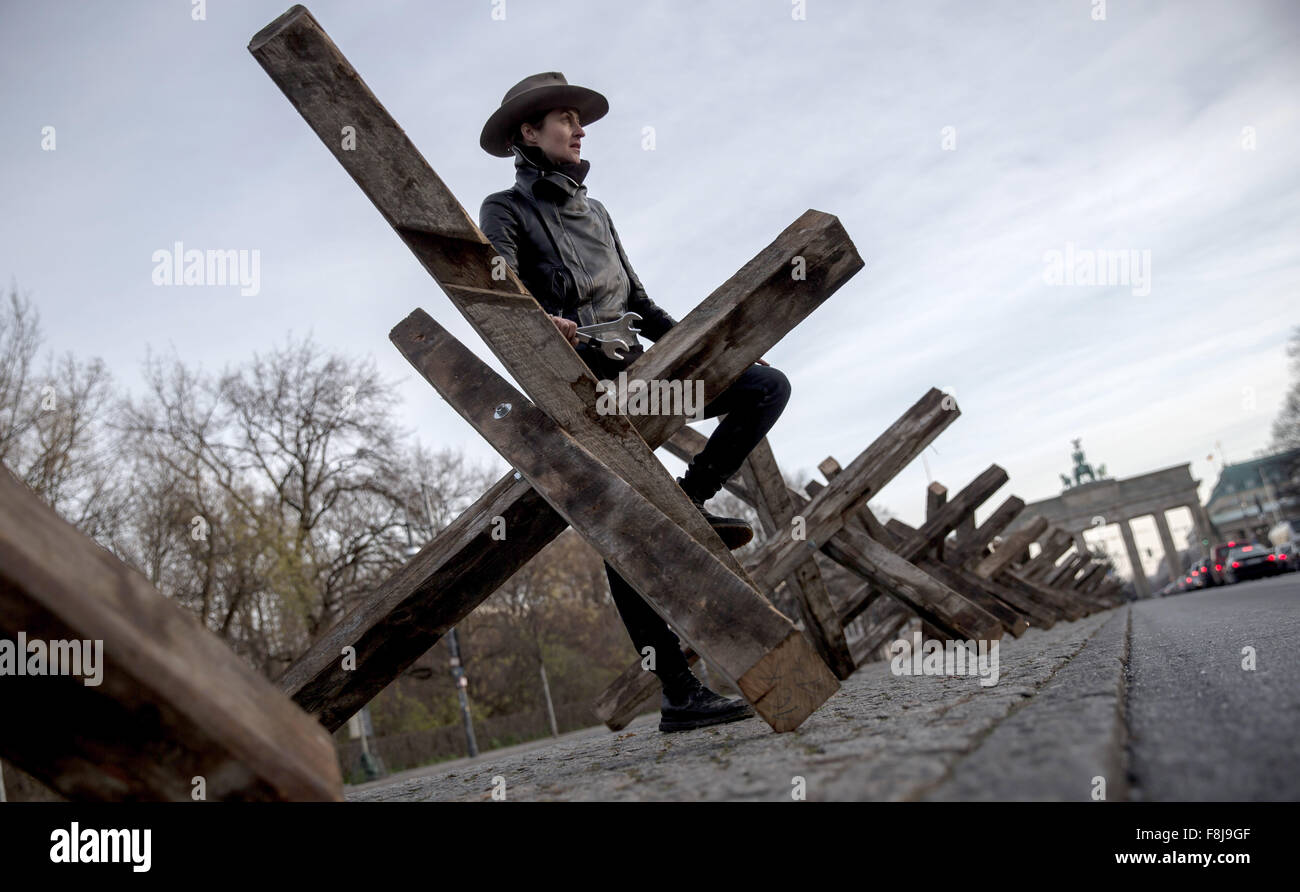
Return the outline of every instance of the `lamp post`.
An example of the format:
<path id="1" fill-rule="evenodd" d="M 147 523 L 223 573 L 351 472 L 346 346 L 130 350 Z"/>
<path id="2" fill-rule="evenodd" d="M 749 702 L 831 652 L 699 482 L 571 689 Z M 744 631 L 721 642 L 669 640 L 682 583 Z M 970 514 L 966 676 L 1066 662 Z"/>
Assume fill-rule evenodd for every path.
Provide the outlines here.
<path id="1" fill-rule="evenodd" d="M 450 665 L 464 725 L 468 755 L 472 758 L 479 754 L 467 692 L 468 680 L 463 666 L 457 629 L 452 626 L 447 636 L 450 653 Z M 430 530 L 436 530 L 431 501 L 426 487 L 422 482 L 420 487 L 426 513 L 426 519 Z M 409 523 L 407 529 L 408 542 L 407 555 L 408 560 L 420 551 L 411 542 Z"/>

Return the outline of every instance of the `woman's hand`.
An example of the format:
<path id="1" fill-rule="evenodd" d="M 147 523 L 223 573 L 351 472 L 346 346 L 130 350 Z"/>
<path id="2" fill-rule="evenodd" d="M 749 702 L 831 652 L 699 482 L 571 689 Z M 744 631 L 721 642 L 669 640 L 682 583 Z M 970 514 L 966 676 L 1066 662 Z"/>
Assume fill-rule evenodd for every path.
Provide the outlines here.
<path id="1" fill-rule="evenodd" d="M 578 326 L 576 322 L 557 316 L 550 316 L 556 327 L 575 348 L 580 343 L 577 333 Z"/>
<path id="2" fill-rule="evenodd" d="M 770 364 L 766 361 L 764 359 L 760 358 L 761 359 L 756 360 L 757 363 L 764 366 L 769 366 Z"/>

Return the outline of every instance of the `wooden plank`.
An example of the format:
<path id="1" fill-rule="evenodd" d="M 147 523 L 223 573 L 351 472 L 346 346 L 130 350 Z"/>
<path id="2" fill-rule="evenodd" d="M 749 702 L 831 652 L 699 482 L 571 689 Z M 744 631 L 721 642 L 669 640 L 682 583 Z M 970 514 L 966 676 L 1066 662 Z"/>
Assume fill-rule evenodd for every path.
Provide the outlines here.
<path id="1" fill-rule="evenodd" d="M 974 514 L 969 514 L 954 531 L 954 542 L 959 545 L 975 533 L 977 529 L 976 522 Z"/>
<path id="2" fill-rule="evenodd" d="M 827 554 L 885 592 L 904 602 L 924 620 L 956 638 L 994 640 L 1002 636 L 1003 628 L 996 618 L 967 598 L 944 585 L 886 546 L 849 527 L 842 527 L 825 547 Z"/>
<path id="3" fill-rule="evenodd" d="M 1019 497 L 1010 496 L 981 524 L 973 531 L 960 536 L 955 547 L 949 549 L 946 558 L 950 565 L 957 567 L 982 560 L 990 543 L 999 535 L 1024 511 L 1025 503 Z"/>
<path id="4" fill-rule="evenodd" d="M 1083 565 L 1091 561 L 1091 556 L 1073 554 L 1059 565 L 1055 567 L 1041 579 L 1037 580 L 1052 588 L 1070 588 L 1076 574 L 1082 569 Z"/>
<path id="5" fill-rule="evenodd" d="M 0 740 L 0 755 L 70 799 L 191 801 L 196 776 L 204 777 L 208 800 L 343 801 L 342 782 L 333 743 L 324 729 L 195 619 L 157 591 L 141 576 L 59 517 L 5 467 L 0 464 L 0 639 L 44 642 L 48 654 L 50 642 L 98 642 L 86 656 L 95 661 L 90 679 L 66 674 L 7 676 L 0 680 L 0 709 L 8 721 Z M 34 668 L 26 652 L 14 656 Z"/>
<path id="6" fill-rule="evenodd" d="M 807 504 L 800 513 L 805 519 L 806 540 L 787 538 L 764 549 L 750 572 L 760 587 L 772 587 L 802 561 L 806 549 L 827 541 L 844 525 L 843 512 L 860 502 L 864 503 L 909 463 L 961 414 L 948 396 L 934 387 L 928 392 Z"/>
<path id="7" fill-rule="evenodd" d="M 874 658 L 880 648 L 896 638 L 900 629 L 917 616 L 900 601 L 891 597 L 878 598 L 861 616 L 866 625 L 863 637 L 852 644 L 855 660 L 860 664 Z"/>
<path id="8" fill-rule="evenodd" d="M 1019 571 L 1028 579 L 1043 579 L 1056 567 L 1056 563 L 1060 558 L 1073 545 L 1073 537 L 1068 532 L 1057 527 L 1053 527 L 1041 543 L 1041 549 L 1039 553 L 1022 567 Z"/>
<path id="9" fill-rule="evenodd" d="M 1007 481 L 1006 471 L 994 464 L 969 484 L 914 533 L 908 528 L 895 538 L 897 553 L 906 561 L 917 560 L 937 542 L 941 540 L 974 508 L 985 501 Z M 833 537 L 824 550 L 829 555 L 843 564 L 849 557 L 843 554 L 841 542 Z M 856 511 L 864 518 L 872 513 L 864 502 Z M 922 616 L 929 622 L 943 625 L 942 617 L 929 618 Z M 850 618 L 856 617 L 856 612 L 851 609 Z"/>
<path id="10" fill-rule="evenodd" d="M 986 591 L 994 596 L 1028 619 L 1032 625 L 1041 628 L 1050 628 L 1058 621 L 1065 618 L 1065 614 L 1050 605 L 1037 601 L 1020 591 L 1004 584 L 998 580 L 988 579 L 977 576 L 966 567 L 958 567 L 953 570 L 964 578 L 979 585 Z"/>
<path id="11" fill-rule="evenodd" d="M 990 580 L 995 574 L 1010 566 L 1013 561 L 1017 559 L 1029 544 L 1037 539 L 1049 525 L 1048 520 L 1040 515 L 1032 519 L 1028 525 L 1014 532 L 1004 540 L 995 552 L 982 560 L 973 568 L 976 575 Z"/>
<path id="12" fill-rule="evenodd" d="M 818 469 L 828 481 L 832 480 L 843 470 L 838 462 L 832 457 L 828 457 L 819 462 Z"/>
<path id="13" fill-rule="evenodd" d="M 985 587 L 974 579 L 961 575 L 953 568 L 933 557 L 927 556 L 916 562 L 919 568 L 949 588 L 964 596 L 995 617 L 1001 623 L 1004 630 L 1011 633 L 1015 637 L 1021 637 L 1030 625 L 1026 617 L 988 592 Z"/>
<path id="14" fill-rule="evenodd" d="M 798 600 L 810 635 L 820 655 L 840 680 L 848 678 L 856 667 L 844 636 L 843 626 L 831 603 L 830 596 L 816 563 L 810 554 L 786 579 L 786 584 Z M 767 440 L 763 438 L 747 457 L 747 485 L 758 496 L 765 509 L 759 514 L 768 516 L 769 536 L 786 535 L 797 511 Z"/>
<path id="15" fill-rule="evenodd" d="M 1100 579 L 1104 578 L 1106 567 L 1103 563 L 1098 562 L 1090 566 L 1082 576 L 1077 581 L 1074 586 L 1075 590 L 1085 594 L 1090 594 L 1093 590 Z"/>
<path id="16" fill-rule="evenodd" d="M 415 311 L 394 329 L 390 338 L 408 360 L 471 425 L 475 427 L 614 568 L 685 641 L 736 686 L 775 731 L 791 731 L 838 689 L 837 681 L 796 628 L 744 579 L 718 560 L 682 526 L 601 461 L 548 413 L 539 409 L 422 311 Z M 660 559 L 659 552 L 675 555 L 671 562 Z M 657 543 L 654 553 L 645 547 L 647 540 Z M 620 517 L 620 523 L 609 524 L 611 513 Z"/>
<path id="17" fill-rule="evenodd" d="M 936 481 L 929 484 L 926 494 L 926 519 L 931 521 L 947 501 L 947 488 Z M 934 556 L 939 560 L 943 560 L 944 554 L 944 538 L 934 545 Z"/>
<path id="18" fill-rule="evenodd" d="M 1028 617 L 1031 613 L 1019 610 L 992 593 L 986 581 L 939 561 L 932 555 L 924 555 L 923 540 L 919 531 L 892 517 L 885 526 L 886 535 L 895 550 L 904 554 L 921 553 L 921 557 L 914 562 L 918 567 L 948 587 L 966 597 L 997 618 L 1006 631 L 1010 632 L 1016 637 L 1020 637 L 1029 627 Z M 937 509 L 930 514 L 930 521 L 934 522 L 940 513 Z"/>
<path id="19" fill-rule="evenodd" d="M 1043 585 L 1036 581 L 1026 579 L 1015 570 L 1002 570 L 998 578 L 1010 587 L 1017 588 L 1044 603 L 1049 604 L 1064 614 L 1067 619 L 1076 620 L 1083 618 L 1086 614 L 1077 598 L 1073 596 Z"/>

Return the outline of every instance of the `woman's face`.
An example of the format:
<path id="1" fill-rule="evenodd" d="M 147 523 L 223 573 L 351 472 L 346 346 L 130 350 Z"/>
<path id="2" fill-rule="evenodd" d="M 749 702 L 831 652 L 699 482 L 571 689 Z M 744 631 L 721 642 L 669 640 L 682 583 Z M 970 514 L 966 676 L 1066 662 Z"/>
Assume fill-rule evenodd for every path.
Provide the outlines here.
<path id="1" fill-rule="evenodd" d="M 553 162 L 560 163 L 566 162 L 576 163 L 580 160 L 581 138 L 586 135 L 579 122 L 579 114 L 576 108 L 552 109 L 545 117 L 541 131 L 526 123 L 521 127 L 527 144 L 539 146 Z"/>

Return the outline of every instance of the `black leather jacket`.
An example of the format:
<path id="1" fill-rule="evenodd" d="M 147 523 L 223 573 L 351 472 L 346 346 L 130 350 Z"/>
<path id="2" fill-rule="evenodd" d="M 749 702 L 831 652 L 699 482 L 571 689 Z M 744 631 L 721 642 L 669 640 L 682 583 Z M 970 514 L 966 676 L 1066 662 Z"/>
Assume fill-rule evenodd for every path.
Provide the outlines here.
<path id="1" fill-rule="evenodd" d="M 597 318 L 591 302 L 583 302 L 575 277 L 575 266 L 579 271 L 618 259 L 630 284 L 624 310 L 637 312 L 643 318 L 637 325 L 649 340 L 657 340 L 677 322 L 649 298 L 633 270 L 606 209 L 599 201 L 586 196 L 591 212 L 605 222 L 616 253 L 600 252 L 602 256 L 565 259 L 559 245 L 571 252 L 575 242 L 564 237 L 556 202 L 566 202 L 580 184 L 558 170 L 538 168 L 524 153 L 517 153 L 515 186 L 487 196 L 480 209 L 480 227 L 500 256 L 506 261 L 548 314 L 572 320 L 583 326 L 606 320 Z M 610 367 L 589 354 L 597 353 L 583 344 L 577 349 L 590 366 Z M 636 344 L 629 359 L 642 352 Z M 579 177 L 586 175 L 584 160 Z"/>

